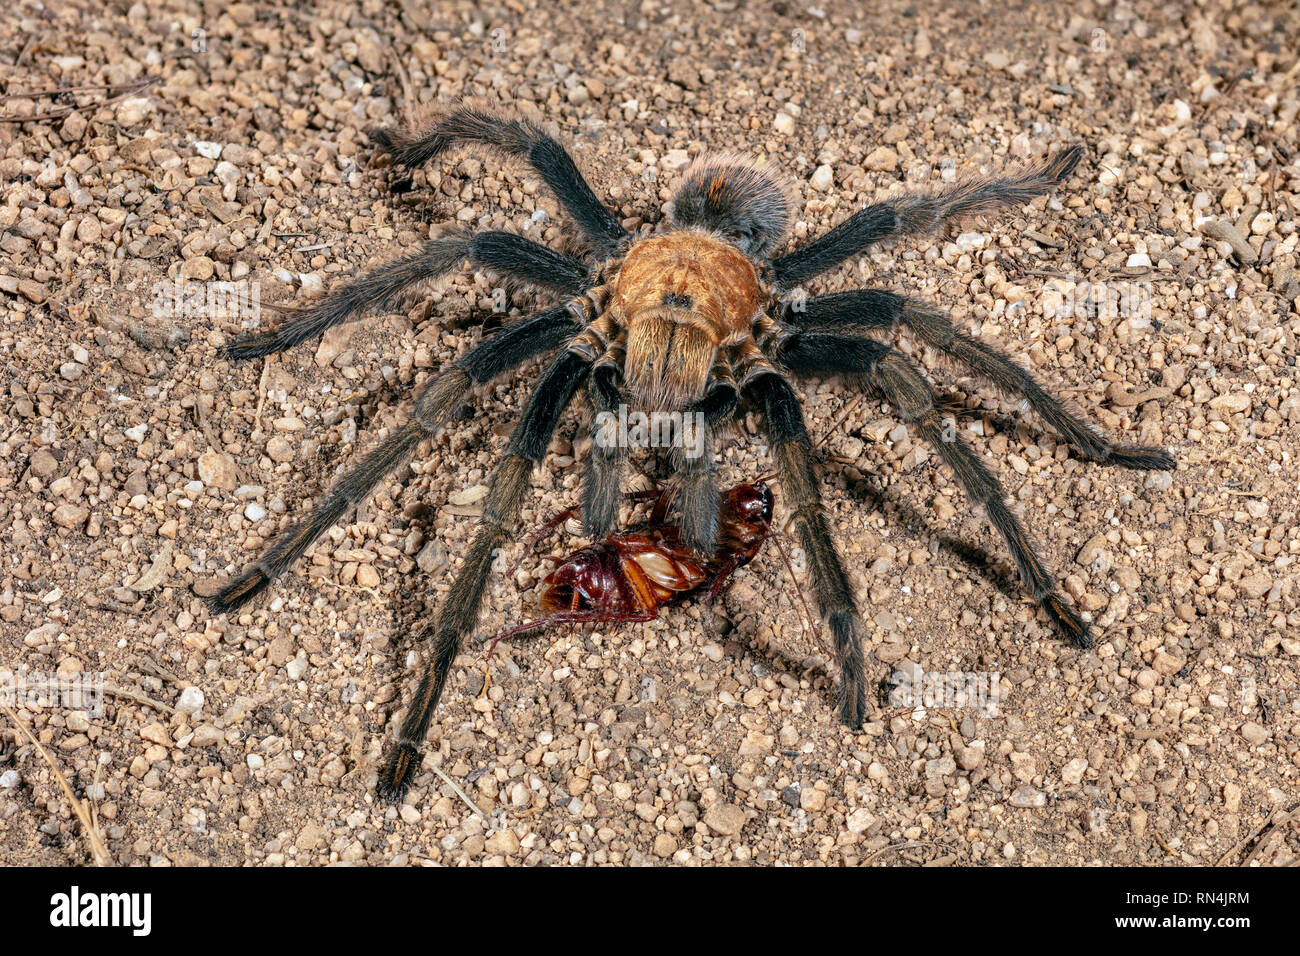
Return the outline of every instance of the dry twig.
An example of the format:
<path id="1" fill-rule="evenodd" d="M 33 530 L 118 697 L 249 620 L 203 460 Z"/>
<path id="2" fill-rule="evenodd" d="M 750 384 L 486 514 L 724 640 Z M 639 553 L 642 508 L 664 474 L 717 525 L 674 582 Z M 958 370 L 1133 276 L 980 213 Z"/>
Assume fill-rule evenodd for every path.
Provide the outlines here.
<path id="1" fill-rule="evenodd" d="M 12 709 L 3 703 L 0 706 L 16 728 L 26 736 L 51 769 L 58 783 L 71 803 L 74 812 L 81 824 L 89 844 L 93 861 L 96 866 L 112 866 L 113 862 L 100 836 L 94 821 L 84 802 L 76 796 L 66 778 L 53 758 L 33 733 Z"/>

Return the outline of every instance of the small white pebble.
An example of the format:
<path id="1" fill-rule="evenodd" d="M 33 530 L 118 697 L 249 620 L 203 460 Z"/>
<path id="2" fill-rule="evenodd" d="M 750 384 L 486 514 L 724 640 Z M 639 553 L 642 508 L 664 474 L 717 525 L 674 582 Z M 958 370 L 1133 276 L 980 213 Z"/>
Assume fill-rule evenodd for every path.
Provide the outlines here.
<path id="1" fill-rule="evenodd" d="M 673 172 L 684 167 L 689 163 L 690 159 L 689 153 L 685 150 L 678 149 L 668 150 L 659 164 L 666 172 Z"/>
<path id="2" fill-rule="evenodd" d="M 192 686 L 184 688 L 180 696 L 176 708 L 178 712 L 191 715 L 197 713 L 203 706 L 205 698 L 203 692 L 197 687 Z"/>
<path id="3" fill-rule="evenodd" d="M 1276 224 L 1276 218 L 1271 212 L 1263 211 L 1258 214 L 1252 221 L 1251 226 L 1251 232 L 1256 235 L 1266 235 L 1271 232 Z"/>

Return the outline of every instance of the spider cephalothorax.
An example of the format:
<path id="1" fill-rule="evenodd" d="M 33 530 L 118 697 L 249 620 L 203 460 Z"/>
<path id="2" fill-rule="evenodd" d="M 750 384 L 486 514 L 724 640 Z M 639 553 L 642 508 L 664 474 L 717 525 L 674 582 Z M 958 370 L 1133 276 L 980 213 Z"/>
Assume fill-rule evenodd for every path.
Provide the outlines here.
<path id="1" fill-rule="evenodd" d="M 664 226 L 640 237 L 628 233 L 591 190 L 562 146 L 533 123 L 463 106 L 426 128 L 378 133 L 379 143 L 407 167 L 426 162 L 459 144 L 480 144 L 530 163 L 578 225 L 590 252 L 573 258 L 511 233 L 456 234 L 427 242 L 419 252 L 370 272 L 302 309 L 274 330 L 236 340 L 226 351 L 236 360 L 278 352 L 370 310 L 383 310 L 417 282 L 445 274 L 463 262 L 561 294 L 562 303 L 499 331 L 446 368 L 416 396 L 411 416 L 333 488 L 320 507 L 288 528 L 210 601 L 215 611 L 233 610 L 261 591 L 422 441 L 437 434 L 470 390 L 543 353 L 557 351 L 526 404 L 484 502 L 480 527 L 439 613 L 418 635 L 428 652 L 424 674 L 378 784 L 389 795 L 402 792 L 463 638 L 475 625 L 496 551 L 507 543 L 519 515 L 529 472 L 541 462 L 562 412 L 581 388 L 594 410 L 592 449 L 585 464 L 583 515 L 586 533 L 599 540 L 614 528 L 626 444 L 610 424 L 629 409 L 680 414 L 682 442 L 676 455 L 680 536 L 699 554 L 713 554 L 720 506 L 710 434 L 744 402 L 763 414 L 784 500 L 803 545 L 820 611 L 831 634 L 839 671 L 838 712 L 845 725 L 860 726 L 867 709 L 867 679 L 857 603 L 822 512 L 817 475 L 800 405 L 786 375 L 842 375 L 876 390 L 929 444 L 1004 539 L 1034 600 L 1063 635 L 1080 647 L 1092 646 L 1090 629 L 1062 596 L 1005 499 L 997 478 L 941 415 L 929 384 L 911 361 L 867 332 L 900 328 L 1019 398 L 1086 458 L 1132 468 L 1171 469 L 1174 460 L 1162 449 L 1112 443 L 1066 409 L 1019 364 L 955 326 L 947 314 L 931 304 L 878 288 L 814 296 L 790 295 L 806 282 L 891 237 L 934 231 L 965 217 L 1032 200 L 1067 178 L 1082 156 L 1081 147 L 1066 148 L 1043 164 L 1011 176 L 966 180 L 944 190 L 867 205 L 819 238 L 774 257 L 789 227 L 791 202 L 778 177 L 730 153 L 701 158 L 686 170 Z"/>
<path id="2" fill-rule="evenodd" d="M 705 398 L 710 374 L 721 348 L 738 346 L 747 340 L 762 299 L 762 290 L 754 264 L 735 247 L 706 232 L 692 229 L 671 231 L 636 242 L 630 248 L 614 279 L 609 315 L 627 329 L 627 347 L 622 376 L 639 403 L 655 409 L 676 409 Z"/>

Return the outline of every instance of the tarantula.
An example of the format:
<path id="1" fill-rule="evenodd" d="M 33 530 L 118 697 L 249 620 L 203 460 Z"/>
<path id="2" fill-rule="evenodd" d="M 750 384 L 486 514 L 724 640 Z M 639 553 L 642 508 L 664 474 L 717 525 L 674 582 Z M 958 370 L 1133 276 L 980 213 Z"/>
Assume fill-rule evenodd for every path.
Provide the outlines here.
<path id="1" fill-rule="evenodd" d="M 924 437 L 1003 538 L 1034 601 L 1068 640 L 1081 648 L 1094 643 L 1087 624 L 1065 601 L 987 466 L 941 416 L 930 385 L 911 360 L 866 333 L 900 328 L 1018 397 L 1087 459 L 1136 469 L 1170 469 L 1175 464 L 1166 450 L 1113 443 L 1070 412 L 1017 362 L 956 327 L 946 312 L 917 298 L 873 288 L 806 297 L 801 285 L 889 238 L 933 232 L 962 218 L 1029 201 L 1063 182 L 1084 155 L 1080 145 L 1064 149 L 1042 165 L 999 178 L 984 178 L 866 206 L 820 237 L 777 256 L 790 224 L 792 202 L 778 177 L 732 153 L 703 157 L 685 170 L 667 222 L 646 236 L 629 233 L 594 193 L 563 146 L 533 122 L 463 105 L 422 127 L 377 131 L 378 144 L 404 167 L 417 167 L 462 144 L 475 144 L 527 162 L 576 222 L 590 253 L 576 258 L 508 232 L 463 233 L 427 241 L 417 253 L 378 268 L 303 308 L 272 330 L 236 339 L 225 352 L 237 361 L 280 352 L 366 311 L 383 310 L 412 285 L 448 273 L 466 259 L 476 267 L 560 294 L 562 303 L 500 330 L 445 368 L 417 394 L 409 419 L 333 486 L 323 503 L 276 538 L 253 563 L 209 600 L 214 612 L 233 611 L 263 590 L 423 441 L 438 434 L 469 391 L 543 353 L 559 351 L 539 377 L 491 481 L 477 533 L 436 619 L 423 624 L 417 640 L 427 649 L 423 676 L 378 780 L 382 795 L 399 796 L 408 784 L 431 717 L 463 641 L 476 623 L 496 549 L 505 545 L 519 516 L 530 471 L 541 463 L 562 412 L 581 388 L 595 412 L 677 410 L 703 430 L 705 455 L 675 455 L 682 537 L 700 554 L 712 554 L 721 505 L 709 435 L 745 402 L 763 416 L 783 495 L 807 556 L 813 589 L 838 660 L 838 717 L 851 728 L 860 726 L 868 709 L 862 626 L 853 591 L 824 517 L 814 461 L 799 400 L 786 375 L 846 376 L 872 388 Z M 615 525 L 625 448 L 618 442 L 594 441 L 585 465 L 582 511 L 585 534 L 599 540 Z"/>

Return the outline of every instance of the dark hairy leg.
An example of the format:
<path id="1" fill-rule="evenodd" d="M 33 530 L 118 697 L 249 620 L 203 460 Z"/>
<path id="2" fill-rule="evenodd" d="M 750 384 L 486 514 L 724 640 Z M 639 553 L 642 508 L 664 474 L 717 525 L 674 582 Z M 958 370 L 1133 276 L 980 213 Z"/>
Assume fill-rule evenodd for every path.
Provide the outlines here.
<path id="1" fill-rule="evenodd" d="M 934 232 L 947 223 L 993 212 L 1005 207 L 1022 204 L 1058 185 L 1073 171 L 1083 154 L 1082 146 L 1074 146 L 1061 151 L 1044 164 L 1008 176 L 971 179 L 933 193 L 908 196 L 867 206 L 804 246 L 773 260 L 771 265 L 778 287 L 789 290 L 865 251 L 872 244 L 894 236 Z"/>
<path id="2" fill-rule="evenodd" d="M 561 415 L 590 370 L 590 359 L 566 350 L 545 370 L 530 396 L 502 460 L 493 477 L 474 540 L 434 622 L 423 627 L 417 637 L 418 645 L 430 648 L 422 678 L 377 783 L 381 796 L 397 800 L 409 785 L 415 759 L 462 642 L 477 620 L 492 566 L 517 521 L 532 468 L 541 462 Z"/>
<path id="3" fill-rule="evenodd" d="M 707 426 L 685 418 L 682 429 L 690 435 L 674 453 L 678 486 L 676 490 L 675 499 L 680 518 L 680 528 L 683 540 L 696 554 L 704 556 L 712 555 L 716 549 L 721 497 L 716 478 L 716 462 L 712 430 Z"/>
<path id="4" fill-rule="evenodd" d="M 576 296 L 588 284 L 588 269 L 583 263 L 520 236 L 503 232 L 489 232 L 480 234 L 448 236 L 426 242 L 419 253 L 384 264 L 307 306 L 276 307 L 291 317 L 273 329 L 236 339 L 224 349 L 229 358 L 240 360 L 276 353 L 323 334 L 326 330 L 366 312 L 379 312 L 390 306 L 400 293 L 418 282 L 443 277 L 467 258 L 471 263 L 539 286 Z"/>
<path id="5" fill-rule="evenodd" d="M 714 432 L 719 425 L 731 417 L 737 407 L 739 395 L 729 363 L 715 365 L 712 383 L 703 398 L 689 406 L 683 418 L 683 434 L 674 455 L 678 485 L 676 497 L 683 539 L 698 555 L 712 555 L 716 547 L 721 498 L 716 479 L 717 464 L 715 455 Z"/>
<path id="6" fill-rule="evenodd" d="M 885 399 L 921 434 L 952 472 L 973 504 L 983 507 L 992 525 L 1004 539 L 1032 598 L 1047 614 L 1059 631 L 1077 647 L 1092 647 L 1095 641 L 1086 623 L 1064 599 L 1017 517 L 1008 506 L 1000 483 L 960 435 L 950 419 L 946 424 L 935 404 L 932 389 L 912 363 L 887 345 L 870 339 L 829 333 L 798 333 L 788 338 L 774 357 L 795 373 L 824 375 L 842 373 L 861 375 L 866 383 L 878 389 Z"/>
<path id="7" fill-rule="evenodd" d="M 457 144 L 468 143 L 485 145 L 509 156 L 525 159 L 543 179 L 561 204 L 575 220 L 598 255 L 609 255 L 630 237 L 607 207 L 598 199 L 562 145 L 532 122 L 501 116 L 485 109 L 463 106 L 445 115 L 428 129 L 384 129 L 372 134 L 373 138 L 401 164 L 409 168 L 425 164 Z"/>
<path id="8" fill-rule="evenodd" d="M 1170 453 L 1160 448 L 1114 443 L 1073 413 L 1041 385 L 1034 375 L 1000 350 L 985 343 L 957 327 L 946 311 L 923 301 L 883 290 L 865 289 L 831 294 L 806 300 L 800 309 L 788 308 L 781 314 L 784 322 L 809 331 L 841 330 L 852 333 L 870 329 L 906 327 L 924 343 L 994 384 L 1005 393 L 1021 399 L 1055 431 L 1089 460 L 1136 469 L 1171 469 L 1176 465 Z"/>
<path id="9" fill-rule="evenodd" d="M 592 427 L 593 439 L 584 467 L 582 514 L 584 532 L 591 540 L 600 540 L 612 531 L 616 522 L 620 477 L 626 453 L 617 430 L 618 408 L 625 401 L 618 383 L 620 375 L 617 364 L 601 364 L 594 369 L 588 383 L 589 398 L 593 417 Z"/>
<path id="10" fill-rule="evenodd" d="M 798 400 L 790 384 L 780 374 L 764 373 L 750 380 L 744 390 L 746 397 L 763 411 L 772 454 L 775 458 L 785 506 L 790 510 L 808 561 L 815 597 L 821 614 L 829 627 L 840 675 L 838 690 L 838 709 L 841 722 L 852 728 L 861 727 L 867 709 L 867 683 L 862 641 L 864 633 L 852 590 L 824 516 L 812 450 Z"/>
<path id="11" fill-rule="evenodd" d="M 418 394 L 411 417 L 333 486 L 323 503 L 276 538 L 255 561 L 208 602 L 214 613 L 231 612 L 251 600 L 292 564 L 353 505 L 366 498 L 376 485 L 415 449 L 422 439 L 437 435 L 472 384 L 483 384 L 535 355 L 556 347 L 580 328 L 569 309 L 561 307 L 540 314 L 501 331 L 457 360 L 450 368 L 444 370 Z"/>

